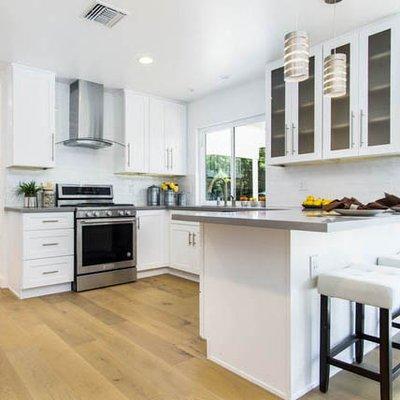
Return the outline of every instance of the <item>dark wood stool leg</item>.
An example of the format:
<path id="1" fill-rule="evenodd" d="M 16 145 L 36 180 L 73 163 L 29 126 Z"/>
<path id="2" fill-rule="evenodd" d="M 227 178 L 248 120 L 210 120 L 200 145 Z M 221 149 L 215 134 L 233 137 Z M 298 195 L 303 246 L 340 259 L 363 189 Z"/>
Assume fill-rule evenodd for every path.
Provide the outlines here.
<path id="1" fill-rule="evenodd" d="M 364 333 L 364 324 L 365 312 L 365 308 L 364 304 L 356 303 L 356 324 L 355 331 L 356 335 L 359 335 Z M 358 340 L 355 345 L 356 355 L 356 362 L 359 364 L 363 362 L 364 348 L 364 340 Z"/>
<path id="2" fill-rule="evenodd" d="M 331 300 L 327 296 L 321 295 L 320 325 L 320 391 L 324 393 L 328 391 L 329 386 L 330 370 L 330 366 L 328 363 L 328 357 L 330 353 L 330 308 Z"/>
<path id="3" fill-rule="evenodd" d="M 380 384 L 381 400 L 392 400 L 392 344 L 390 332 L 391 329 L 392 319 L 390 311 L 387 309 L 380 309 Z"/>

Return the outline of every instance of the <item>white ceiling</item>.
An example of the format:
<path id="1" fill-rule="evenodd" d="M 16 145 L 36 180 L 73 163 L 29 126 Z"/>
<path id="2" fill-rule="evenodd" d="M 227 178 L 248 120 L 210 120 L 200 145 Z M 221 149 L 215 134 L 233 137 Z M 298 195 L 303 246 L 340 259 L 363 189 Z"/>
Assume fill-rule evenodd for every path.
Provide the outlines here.
<path id="1" fill-rule="evenodd" d="M 309 31 L 313 44 L 326 39 L 331 35 L 332 8 L 320 0 L 108 0 L 113 6 L 128 10 L 131 14 L 111 29 L 93 22 L 85 21 L 79 17 L 92 4 L 92 0 L 0 0 L 0 60 L 25 64 L 54 71 L 61 77 L 87 79 L 103 83 L 109 87 L 123 87 L 167 97 L 188 101 L 224 87 L 231 86 L 262 76 L 265 63 L 282 56 L 282 40 L 284 33 L 295 28 L 297 10 L 299 14 L 299 27 Z M 337 6 L 337 32 L 341 33 L 387 15 L 400 11 L 400 0 L 345 0 Z M 155 63 L 149 66 L 139 65 L 136 60 L 136 54 L 149 53 L 155 57 Z M 230 79 L 220 79 L 227 74 Z"/>

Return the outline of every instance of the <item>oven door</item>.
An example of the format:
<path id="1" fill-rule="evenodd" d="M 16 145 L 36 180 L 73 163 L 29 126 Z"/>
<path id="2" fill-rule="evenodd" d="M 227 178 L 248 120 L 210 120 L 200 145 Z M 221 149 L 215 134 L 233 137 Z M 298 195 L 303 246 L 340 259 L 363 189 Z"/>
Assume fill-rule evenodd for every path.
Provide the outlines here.
<path id="1" fill-rule="evenodd" d="M 99 219 L 77 220 L 76 240 L 77 268 L 77 275 L 131 267 L 136 266 L 136 218 L 110 218 L 108 219 Z"/>

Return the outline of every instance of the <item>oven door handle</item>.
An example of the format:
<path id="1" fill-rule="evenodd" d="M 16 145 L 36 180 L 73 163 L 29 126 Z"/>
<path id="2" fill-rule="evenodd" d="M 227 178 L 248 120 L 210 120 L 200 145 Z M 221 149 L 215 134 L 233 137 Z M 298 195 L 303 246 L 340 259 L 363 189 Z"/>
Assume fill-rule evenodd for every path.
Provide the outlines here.
<path id="1" fill-rule="evenodd" d="M 136 222 L 136 218 L 103 218 L 99 219 L 79 220 L 77 220 L 77 224 L 82 225 L 109 225 L 119 223 L 127 224 Z"/>

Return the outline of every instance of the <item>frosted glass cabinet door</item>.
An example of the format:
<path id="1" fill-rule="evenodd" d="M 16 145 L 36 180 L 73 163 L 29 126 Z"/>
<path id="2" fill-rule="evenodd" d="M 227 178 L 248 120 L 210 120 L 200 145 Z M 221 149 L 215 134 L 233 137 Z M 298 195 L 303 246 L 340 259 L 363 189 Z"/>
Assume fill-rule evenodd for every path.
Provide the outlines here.
<path id="1" fill-rule="evenodd" d="M 331 98 L 324 96 L 324 156 L 326 158 L 335 158 L 351 156 L 357 156 L 359 151 L 358 118 L 358 90 L 359 86 L 358 67 L 358 38 L 356 33 L 335 39 L 329 42 L 324 45 L 324 58 L 334 52 L 347 54 L 347 86 L 346 95 L 338 98 Z"/>
<path id="2" fill-rule="evenodd" d="M 399 108 L 395 109 L 399 102 L 399 83 L 400 61 L 398 53 L 399 43 L 398 19 L 392 19 L 368 27 L 362 30 L 360 36 L 360 153 L 365 155 L 372 154 L 388 153 L 398 148 L 399 126 L 398 122 Z"/>
<path id="3" fill-rule="evenodd" d="M 280 61 L 273 64 L 267 69 L 266 78 L 266 91 L 267 103 L 266 121 L 268 160 L 270 164 L 278 164 L 287 161 L 290 156 L 291 150 L 291 142 L 289 132 L 291 121 L 291 95 L 289 85 L 285 84 L 283 62 Z"/>
<path id="4" fill-rule="evenodd" d="M 291 86 L 292 98 L 292 121 L 290 125 L 290 132 L 292 139 L 291 158 L 293 161 L 314 160 L 321 158 L 322 148 L 322 45 L 311 50 L 311 56 L 309 62 L 309 77 L 307 80 Z"/>

